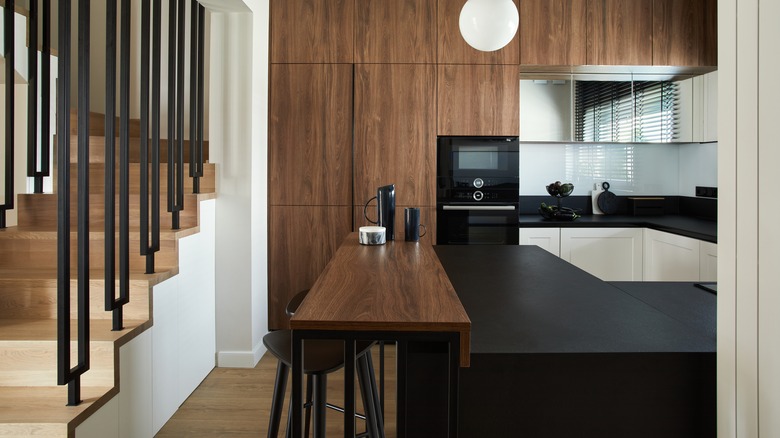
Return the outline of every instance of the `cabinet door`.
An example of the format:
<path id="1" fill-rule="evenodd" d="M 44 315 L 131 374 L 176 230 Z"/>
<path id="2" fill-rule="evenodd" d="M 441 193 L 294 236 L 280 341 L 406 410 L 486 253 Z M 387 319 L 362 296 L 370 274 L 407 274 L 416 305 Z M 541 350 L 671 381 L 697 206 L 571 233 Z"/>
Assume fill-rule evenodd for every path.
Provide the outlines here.
<path id="1" fill-rule="evenodd" d="M 436 25 L 436 0 L 360 0 L 356 4 L 355 39 L 355 63 L 436 63 L 437 30 Z"/>
<path id="2" fill-rule="evenodd" d="M 717 141 L 717 130 L 718 126 L 717 119 L 718 102 L 717 83 L 717 71 L 702 75 L 692 78 L 693 96 L 693 137 L 694 141 L 703 142 L 710 142 Z"/>
<path id="3" fill-rule="evenodd" d="M 652 39 L 653 11 L 653 0 L 588 0 L 588 19 L 589 27 L 588 32 L 587 65 L 652 65 L 653 43 Z"/>
<path id="4" fill-rule="evenodd" d="M 438 65 L 438 135 L 519 135 L 519 66 L 497 65 Z"/>
<path id="5" fill-rule="evenodd" d="M 700 247 L 698 240 L 655 230 L 647 229 L 645 235 L 645 250 L 644 277 L 645 281 L 699 281 Z"/>
<path id="6" fill-rule="evenodd" d="M 272 64 L 271 70 L 269 141 L 269 199 L 271 205 L 350 205 L 352 158 L 352 66 L 341 64 Z"/>
<path id="7" fill-rule="evenodd" d="M 535 245 L 559 257 L 560 257 L 560 228 L 519 228 L 519 245 Z"/>
<path id="8" fill-rule="evenodd" d="M 352 231 L 351 206 L 335 207 L 301 206 L 270 206 L 269 211 L 269 287 L 268 295 L 269 317 L 269 329 L 279 329 L 288 328 L 288 318 L 285 312 L 286 304 L 295 294 L 312 286 L 345 238 Z"/>
<path id="9" fill-rule="evenodd" d="M 353 63 L 354 15 L 354 0 L 270 0 L 270 63 Z"/>
<path id="10" fill-rule="evenodd" d="M 717 0 L 653 0 L 653 65 L 684 66 L 717 66 Z"/>
<path id="11" fill-rule="evenodd" d="M 367 64 L 355 66 L 355 162 L 354 205 L 360 205 L 376 195 L 376 187 L 395 183 L 397 205 L 416 206 L 435 206 L 436 145 L 435 118 L 435 66 L 423 64 Z"/>
<path id="12" fill-rule="evenodd" d="M 485 52 L 475 49 L 468 45 L 461 35 L 459 25 L 460 12 L 466 2 L 462 0 L 438 0 L 438 64 L 519 64 L 519 31 L 506 47 L 492 52 Z M 513 0 L 515 4 L 519 6 L 519 0 Z"/>
<path id="13" fill-rule="evenodd" d="M 700 272 L 699 281 L 717 281 L 717 244 L 709 242 L 700 241 L 700 263 L 699 274 Z"/>
<path id="14" fill-rule="evenodd" d="M 520 64 L 525 65 L 586 65 L 586 0 L 523 0 L 520 4 Z"/>
<path id="15" fill-rule="evenodd" d="M 643 229 L 639 228 L 561 228 L 561 258 L 605 281 L 641 281 L 643 277 Z"/>

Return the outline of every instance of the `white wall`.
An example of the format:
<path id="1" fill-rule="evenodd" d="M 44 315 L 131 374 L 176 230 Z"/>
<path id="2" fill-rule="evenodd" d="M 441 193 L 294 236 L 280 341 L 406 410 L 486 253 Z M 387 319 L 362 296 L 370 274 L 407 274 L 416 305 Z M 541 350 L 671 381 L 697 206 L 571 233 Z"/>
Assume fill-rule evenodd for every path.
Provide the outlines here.
<path id="1" fill-rule="evenodd" d="M 775 78 L 780 67 L 777 51 L 780 30 L 776 22 L 780 16 L 780 3 L 774 0 L 718 0 L 719 58 L 718 96 L 719 126 L 718 174 L 719 180 L 718 284 L 718 437 L 768 438 L 780 436 L 780 341 L 780 319 L 776 316 L 780 305 L 780 290 L 777 286 L 776 268 L 780 265 L 780 229 L 777 225 L 780 206 L 773 202 L 780 152 L 777 146 L 777 121 L 780 116 L 780 85 Z"/>
<path id="2" fill-rule="evenodd" d="M 218 162 L 217 255 L 217 339 L 218 365 L 229 367 L 253 367 L 265 351 L 261 339 L 267 331 L 267 151 L 268 35 L 269 0 L 246 0 L 241 12 L 212 13 L 211 114 L 209 123 L 211 127 L 210 143 L 213 162 Z M 221 8 L 231 6 L 225 2 Z"/>
<path id="3" fill-rule="evenodd" d="M 555 181 L 570 182 L 575 185 L 574 195 L 588 195 L 594 184 L 606 181 L 610 182 L 610 190 L 621 196 L 638 195 L 695 196 L 695 186 L 717 186 L 717 143 L 634 144 L 552 143 L 520 143 L 520 195 L 546 195 L 545 186 Z"/>

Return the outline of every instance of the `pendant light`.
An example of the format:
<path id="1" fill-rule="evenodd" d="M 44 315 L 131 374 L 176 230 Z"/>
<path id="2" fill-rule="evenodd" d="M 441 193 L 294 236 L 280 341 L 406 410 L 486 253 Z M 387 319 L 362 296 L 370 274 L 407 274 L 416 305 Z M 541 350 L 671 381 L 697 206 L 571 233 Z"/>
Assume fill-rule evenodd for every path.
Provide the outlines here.
<path id="1" fill-rule="evenodd" d="M 465 41 L 472 47 L 481 51 L 496 51 L 507 45 L 512 39 L 516 33 L 519 25 L 519 16 L 517 8 L 512 0 L 468 0 L 463 7 L 460 14 L 459 23 L 460 31 Z"/>

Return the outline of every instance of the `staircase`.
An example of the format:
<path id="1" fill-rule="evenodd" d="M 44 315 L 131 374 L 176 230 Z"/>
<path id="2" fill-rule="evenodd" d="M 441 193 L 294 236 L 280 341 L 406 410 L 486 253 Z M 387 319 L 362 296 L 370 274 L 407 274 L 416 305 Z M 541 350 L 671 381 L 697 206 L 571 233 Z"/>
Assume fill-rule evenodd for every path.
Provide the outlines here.
<path id="1" fill-rule="evenodd" d="M 0 229 L 0 436 L 75 436 L 76 427 L 119 393 L 123 376 L 119 369 L 119 348 L 153 326 L 152 288 L 179 273 L 179 239 L 199 232 L 199 201 L 215 198 L 215 166 L 206 162 L 200 184 L 200 194 L 192 194 L 192 181 L 185 163 L 184 209 L 180 215 L 180 230 L 171 230 L 171 214 L 167 212 L 167 164 L 161 163 L 160 224 L 160 251 L 155 254 L 155 274 L 145 274 L 146 258 L 140 255 L 140 190 L 139 137 L 138 121 L 131 123 L 130 180 L 130 303 L 124 306 L 124 330 L 111 331 L 111 313 L 104 310 L 104 214 L 103 115 L 91 114 L 90 119 L 90 233 L 90 370 L 81 378 L 82 404 L 67 407 L 67 388 L 57 385 L 57 194 L 22 194 L 18 196 L 18 226 Z M 75 278 L 76 256 L 76 159 L 75 114 L 71 112 L 72 183 L 71 278 Z M 167 143 L 161 144 L 161 160 L 167 160 Z M 208 146 L 204 144 L 204 160 L 208 161 Z M 185 157 L 189 156 L 189 145 L 185 142 Z M 71 289 L 75 291 L 76 281 L 71 279 Z M 71 323 L 75 332 L 75 315 Z"/>

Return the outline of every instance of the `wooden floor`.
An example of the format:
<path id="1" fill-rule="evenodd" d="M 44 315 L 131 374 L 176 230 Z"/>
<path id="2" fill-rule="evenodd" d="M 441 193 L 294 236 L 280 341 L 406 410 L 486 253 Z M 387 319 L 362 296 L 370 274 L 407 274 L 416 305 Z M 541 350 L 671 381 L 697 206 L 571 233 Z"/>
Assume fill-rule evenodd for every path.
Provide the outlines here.
<path id="1" fill-rule="evenodd" d="M 266 437 L 277 361 L 270 353 L 266 353 L 254 369 L 225 368 L 215 368 L 158 433 L 156 437 Z M 395 436 L 395 351 L 393 346 L 385 346 L 386 379 L 385 410 L 385 435 L 389 438 Z M 343 407 L 343 370 L 328 375 L 327 401 Z M 343 437 L 343 416 L 339 412 L 327 410 L 327 437 Z M 285 408 L 279 435 L 284 436 L 287 409 L 291 379 L 288 384 Z M 376 375 L 379 379 L 379 349 L 376 345 L 372 351 Z M 365 431 L 363 422 L 357 420 L 357 431 Z M 361 413 L 359 390 L 357 391 L 358 408 Z"/>

